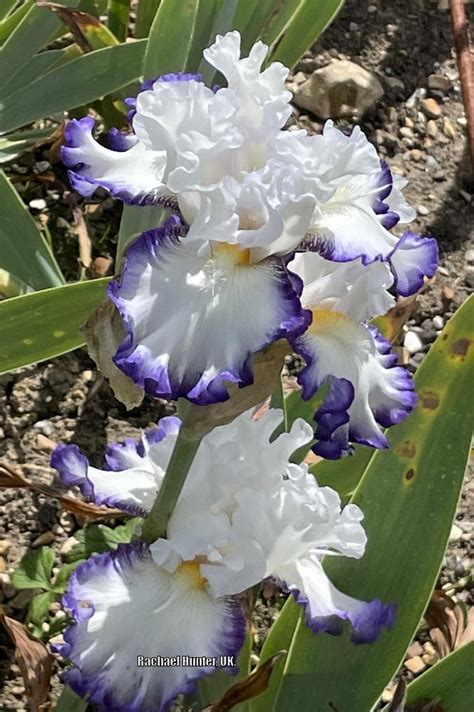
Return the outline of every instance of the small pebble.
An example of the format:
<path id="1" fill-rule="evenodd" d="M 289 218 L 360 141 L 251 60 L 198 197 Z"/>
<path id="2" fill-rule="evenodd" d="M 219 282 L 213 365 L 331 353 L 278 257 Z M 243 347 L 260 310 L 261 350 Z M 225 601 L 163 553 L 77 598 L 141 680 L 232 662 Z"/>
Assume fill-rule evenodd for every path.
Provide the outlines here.
<path id="1" fill-rule="evenodd" d="M 464 128 L 466 128 L 468 124 L 467 123 L 467 118 L 464 116 L 456 118 L 456 121 L 458 125 Z"/>
<path id="2" fill-rule="evenodd" d="M 436 329 L 440 330 L 443 328 L 444 324 L 444 320 L 442 316 L 438 315 L 437 315 L 432 319 L 433 325 Z"/>
<path id="3" fill-rule="evenodd" d="M 4 539 L 0 540 L 0 556 L 4 556 L 9 550 L 11 546 L 11 542 L 7 539 Z"/>
<path id="4" fill-rule="evenodd" d="M 42 546 L 47 545 L 55 541 L 55 536 L 54 532 L 50 531 L 44 532 L 31 543 L 31 548 L 38 548 Z"/>
<path id="5" fill-rule="evenodd" d="M 466 268 L 465 278 L 465 282 L 469 287 L 474 288 L 474 266 L 468 265 Z"/>
<path id="6" fill-rule="evenodd" d="M 418 215 L 425 216 L 429 214 L 429 211 L 427 207 L 423 205 L 418 205 L 417 208 Z"/>
<path id="7" fill-rule="evenodd" d="M 423 350 L 424 345 L 418 334 L 413 331 L 408 331 L 405 336 L 404 341 L 404 346 L 407 351 L 411 355 Z"/>
<path id="8" fill-rule="evenodd" d="M 474 264 L 474 248 L 472 248 L 467 250 L 465 255 L 465 259 L 468 264 Z"/>
<path id="9" fill-rule="evenodd" d="M 438 103 L 435 99 L 430 97 L 422 100 L 420 105 L 423 112 L 428 118 L 433 119 L 438 119 L 441 115 L 441 109 Z"/>
<path id="10" fill-rule="evenodd" d="M 46 420 L 40 420 L 33 424 L 33 427 L 38 430 L 43 434 L 47 436 L 49 436 L 54 432 L 54 428 L 50 421 Z"/>
<path id="11" fill-rule="evenodd" d="M 33 199 L 28 204 L 31 209 L 40 210 L 42 210 L 46 208 L 47 204 L 45 200 L 43 199 Z"/>
<path id="12" fill-rule="evenodd" d="M 435 138 L 437 135 L 438 131 L 436 123 L 433 119 L 431 119 L 427 122 L 426 127 L 426 131 L 427 135 L 431 138 Z"/>
<path id="13" fill-rule="evenodd" d="M 429 89 L 443 92 L 447 92 L 452 88 L 452 84 L 451 80 L 446 77 L 442 75 L 436 74 L 431 74 L 428 78 L 427 84 Z"/>
<path id="14" fill-rule="evenodd" d="M 46 171 L 50 168 L 50 163 L 47 161 L 37 161 L 33 166 L 33 170 L 36 174 L 40 174 L 45 172 Z"/>
<path id="15" fill-rule="evenodd" d="M 422 159 L 422 152 L 418 149 L 414 149 L 410 151 L 410 156 L 413 161 L 418 162 Z"/>
<path id="16" fill-rule="evenodd" d="M 404 662 L 405 667 L 411 672 L 416 675 L 421 673 L 427 668 L 426 664 L 420 656 L 416 656 Z"/>
<path id="17" fill-rule="evenodd" d="M 454 139 L 456 136 L 456 130 L 452 123 L 451 122 L 447 117 L 444 117 L 443 122 L 443 133 L 446 137 L 450 139 Z"/>
<path id="18" fill-rule="evenodd" d="M 359 31 L 359 26 L 358 24 L 354 22 L 350 22 L 349 27 L 349 31 L 351 32 L 355 32 Z"/>
<path id="19" fill-rule="evenodd" d="M 452 526 L 449 538 L 450 541 L 456 541 L 460 539 L 461 539 L 463 532 L 462 530 L 455 522 Z"/>

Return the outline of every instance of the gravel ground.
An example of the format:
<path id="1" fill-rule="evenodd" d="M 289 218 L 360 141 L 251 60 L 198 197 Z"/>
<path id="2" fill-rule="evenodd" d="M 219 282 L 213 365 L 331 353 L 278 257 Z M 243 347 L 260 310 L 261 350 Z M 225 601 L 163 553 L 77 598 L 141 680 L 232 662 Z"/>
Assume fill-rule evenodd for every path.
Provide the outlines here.
<path id="1" fill-rule="evenodd" d="M 301 60 L 290 83 L 294 87 L 331 58 L 349 58 L 376 73 L 384 88 L 384 97 L 363 117 L 362 128 L 395 170 L 410 180 L 405 194 L 417 208 L 416 231 L 439 238 L 442 265 L 435 280 L 420 297 L 418 307 L 407 327 L 404 358 L 415 371 L 442 327 L 474 287 L 473 208 L 472 180 L 469 176 L 465 135 L 465 123 L 448 14 L 439 10 L 434 0 L 371 3 L 350 0 L 335 23 L 316 47 Z M 168 404 L 147 399 L 142 407 L 129 413 L 114 399 L 106 384 L 98 384 L 94 366 L 84 351 L 80 350 L 51 362 L 0 377 L 0 457 L 38 483 L 52 484 L 54 475 L 49 466 L 51 449 L 57 441 L 74 441 L 89 454 L 93 464 L 100 465 L 106 442 L 135 435 L 171 410 Z M 11 584 L 11 574 L 28 549 L 52 543 L 60 564 L 71 534 L 84 523 L 61 511 L 57 502 L 24 490 L 0 489 L 0 599 L 7 613 L 23 620 L 30 596 L 27 592 L 18 593 Z M 8 168 L 27 204 L 34 200 L 45 201 L 31 212 L 49 227 L 62 266 L 71 279 L 77 278 L 77 242 L 63 168 L 55 165 L 53 174 L 46 148 L 22 156 Z M 474 479 L 467 477 L 439 584 L 459 601 L 472 605 L 472 546 Z M 97 273 L 109 266 L 119 217 L 119 205 L 101 195 L 94 201 L 78 201 L 86 216 Z M 26 710 L 23 683 L 17 666 L 12 663 L 9 641 L 0 635 L 0 711 Z M 284 598 L 280 592 L 266 586 L 255 614 L 255 641 L 259 647 Z M 297 109 L 295 122 L 313 132 L 322 128 L 317 118 Z M 432 97 L 440 110 L 438 118 L 428 118 L 421 108 L 423 99 Z M 429 88 L 428 77 L 433 74 L 444 77 L 443 90 Z M 54 182 L 37 179 L 42 174 L 32 169 L 42 162 L 43 176 L 54 175 Z M 54 675 L 52 699 L 58 690 L 58 675 Z M 403 669 L 408 678 L 414 677 L 409 665 Z M 57 605 L 51 611 L 50 621 L 58 616 Z M 389 689 L 384 698 L 388 700 L 394 689 Z"/>

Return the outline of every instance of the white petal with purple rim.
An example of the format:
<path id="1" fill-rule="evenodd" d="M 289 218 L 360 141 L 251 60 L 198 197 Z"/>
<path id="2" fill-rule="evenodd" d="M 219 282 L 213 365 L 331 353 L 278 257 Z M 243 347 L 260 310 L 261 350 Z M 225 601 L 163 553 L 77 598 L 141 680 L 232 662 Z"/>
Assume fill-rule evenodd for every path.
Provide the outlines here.
<path id="1" fill-rule="evenodd" d="M 397 364 L 397 358 L 391 351 L 390 345 L 375 328 L 357 324 L 344 314 L 328 309 L 315 309 L 311 328 L 302 336 L 292 342 L 294 349 L 304 357 L 307 365 L 299 375 L 298 379 L 303 388 L 303 397 L 309 399 L 328 378 L 331 384 L 329 393 L 315 420 L 322 426 L 315 433 L 320 442 L 314 448 L 315 452 L 328 458 L 335 459 L 350 451 L 349 440 L 379 448 L 388 448 L 388 442 L 381 428 L 403 421 L 413 409 L 417 401 L 411 374 Z M 346 388 L 337 408 L 335 402 L 335 393 L 332 388 Z"/>
<path id="2" fill-rule="evenodd" d="M 153 203 L 168 192 L 162 181 L 165 164 L 165 154 L 161 151 L 151 150 L 139 141 L 134 143 L 126 151 L 122 141 L 119 150 L 111 150 L 102 146 L 93 138 L 92 133 L 95 123 L 89 116 L 79 120 L 73 120 L 68 123 L 65 134 L 65 145 L 61 151 L 62 160 L 69 169 L 69 175 L 73 188 L 83 195 L 88 197 L 92 195 L 99 186 L 104 188 L 127 203 Z"/>
<path id="3" fill-rule="evenodd" d="M 197 564 L 184 564 L 172 575 L 154 563 L 145 544 L 122 545 L 114 552 L 92 557 L 74 572 L 63 604 L 71 610 L 75 623 L 64 632 L 65 643 L 56 649 L 75 664 L 64 676 L 68 684 L 82 696 L 86 696 L 102 710 L 116 709 L 122 712 L 165 712 L 179 694 L 192 692 L 198 679 L 213 672 L 216 666 L 212 664 L 187 665 L 182 656 L 218 658 L 237 655 L 245 636 L 244 616 L 238 602 L 228 598 L 216 599 L 209 591 Z M 158 656 L 165 658 L 180 658 L 177 666 L 137 666 L 138 662 Z"/>
<path id="4" fill-rule="evenodd" d="M 235 246 L 220 244 L 202 251 L 191 242 L 173 237 L 173 224 L 168 223 L 165 227 L 142 235 L 129 249 L 125 268 L 121 280 L 110 284 L 109 295 L 120 311 L 129 335 L 120 347 L 114 360 L 118 367 L 154 396 L 185 397 L 194 402 L 204 404 L 226 400 L 228 396 L 226 381 L 247 385 L 253 381 L 250 363 L 252 355 L 273 341 L 294 334 L 302 333 L 309 323 L 310 313 L 302 310 L 299 300 L 282 263 L 276 257 L 254 265 L 249 265 L 249 254 Z"/>
<path id="5" fill-rule="evenodd" d="M 84 495 L 91 498 L 97 503 L 119 508 L 134 514 L 144 515 L 150 510 L 160 486 L 179 431 L 180 423 L 178 418 L 171 416 L 161 420 L 158 428 L 148 431 L 139 442 L 128 439 L 122 444 L 113 444 L 108 447 L 106 458 L 110 470 L 101 470 L 90 466 L 86 457 L 81 454 L 77 446 L 60 444 L 53 453 L 51 465 L 58 470 L 61 477 L 67 484 L 79 486 Z"/>
<path id="6" fill-rule="evenodd" d="M 377 315 L 384 314 L 395 305 L 395 300 L 388 290 L 393 286 L 394 278 L 387 263 L 378 261 L 365 266 L 360 259 L 344 263 L 335 263 L 325 259 L 316 253 L 302 252 L 296 254 L 289 264 L 291 271 L 299 276 L 304 284 L 300 300 L 305 308 L 331 308 L 346 315 L 356 322 L 366 321 Z"/>
<path id="7" fill-rule="evenodd" d="M 409 296 L 419 290 L 423 285 L 424 277 L 432 278 L 436 271 L 439 260 L 438 247 L 436 239 L 423 237 L 411 232 L 405 232 L 399 240 L 389 257 L 396 279 L 396 287 L 399 294 L 403 296 Z"/>

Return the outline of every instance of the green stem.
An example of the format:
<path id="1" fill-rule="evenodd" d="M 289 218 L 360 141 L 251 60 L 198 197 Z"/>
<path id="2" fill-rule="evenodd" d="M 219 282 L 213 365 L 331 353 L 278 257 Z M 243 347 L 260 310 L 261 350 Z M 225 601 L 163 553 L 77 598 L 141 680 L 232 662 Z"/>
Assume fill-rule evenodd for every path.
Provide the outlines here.
<path id="1" fill-rule="evenodd" d="M 165 537 L 169 520 L 173 512 L 200 443 L 202 438 L 188 435 L 187 418 L 190 408 L 190 404 L 186 404 L 183 409 L 182 425 L 168 465 L 164 479 L 152 508 L 144 523 L 143 530 L 143 536 L 146 541 L 152 542 L 161 537 Z"/>

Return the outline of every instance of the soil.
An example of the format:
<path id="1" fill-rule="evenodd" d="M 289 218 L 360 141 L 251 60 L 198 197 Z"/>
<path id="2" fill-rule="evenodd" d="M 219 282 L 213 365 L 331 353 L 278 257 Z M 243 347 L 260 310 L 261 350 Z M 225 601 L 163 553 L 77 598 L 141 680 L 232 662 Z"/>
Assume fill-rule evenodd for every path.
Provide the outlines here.
<path id="1" fill-rule="evenodd" d="M 406 327 L 419 335 L 422 347 L 407 357 L 410 369 L 416 370 L 443 324 L 465 299 L 474 284 L 472 240 L 474 225 L 472 176 L 469 172 L 464 114 L 448 13 L 439 9 L 436 1 L 408 0 L 372 3 L 350 0 L 333 25 L 316 46 L 301 59 L 290 81 L 293 86 L 334 57 L 347 58 L 374 72 L 385 87 L 382 99 L 365 115 L 360 125 L 394 169 L 409 180 L 405 193 L 418 212 L 413 230 L 438 237 L 441 255 L 439 273 L 418 300 L 418 308 Z M 0 458 L 34 481 L 51 485 L 55 476 L 49 465 L 52 447 L 59 441 L 76 442 L 94 464 L 101 467 L 106 443 L 135 435 L 173 410 L 171 404 L 147 398 L 141 407 L 129 412 L 115 400 L 107 384 L 100 381 L 92 362 L 82 348 L 55 360 L 0 377 Z M 77 279 L 79 270 L 77 237 L 71 206 L 78 203 L 85 215 L 94 258 L 105 258 L 110 271 L 120 214 L 120 205 L 100 192 L 92 200 L 71 196 L 63 167 L 53 162 L 47 146 L 24 154 L 6 167 L 27 205 L 34 199 L 45 199 L 46 207 L 31 213 L 49 228 L 57 258 L 68 279 Z M 0 599 L 6 613 L 23 621 L 30 595 L 19 595 L 11 583 L 11 575 L 27 550 L 51 542 L 60 564 L 62 546 L 83 521 L 61 511 L 58 502 L 22 489 L 0 489 Z M 459 601 L 472 606 L 472 546 L 474 478 L 467 478 L 438 585 Z M 11 646 L 4 635 L 0 636 L 0 711 L 26 710 L 24 687 L 18 666 L 11 660 Z M 266 586 L 255 611 L 255 639 L 257 651 L 284 598 L 283 593 Z M 428 136 L 427 122 L 419 107 L 422 98 L 432 96 L 440 106 L 440 116 Z M 322 128 L 318 118 L 296 109 L 296 123 L 312 131 Z M 427 88 L 430 74 L 445 76 L 447 89 L 442 92 Z M 50 699 L 56 698 L 60 683 L 55 673 Z M 92 273 L 104 274 L 104 262 L 92 265 Z M 57 606 L 51 611 L 50 622 L 58 615 Z M 409 680 L 414 674 L 404 667 L 403 672 Z M 393 693 L 393 685 L 385 694 L 386 702 Z"/>

